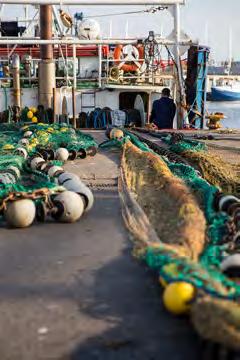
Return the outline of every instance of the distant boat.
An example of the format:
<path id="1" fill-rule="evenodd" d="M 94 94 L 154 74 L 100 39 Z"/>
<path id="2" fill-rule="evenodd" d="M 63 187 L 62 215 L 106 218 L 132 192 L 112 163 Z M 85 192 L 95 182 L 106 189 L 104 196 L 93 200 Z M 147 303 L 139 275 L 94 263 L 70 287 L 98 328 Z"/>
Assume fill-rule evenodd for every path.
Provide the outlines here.
<path id="1" fill-rule="evenodd" d="M 211 93 L 211 100 L 214 101 L 239 101 L 240 99 L 240 82 L 229 78 L 230 76 L 232 65 L 232 30 L 233 29 L 229 28 L 229 61 L 226 65 L 225 73 L 229 77 L 225 79 L 220 79 L 220 80 L 217 84 L 212 86 Z"/>
<path id="2" fill-rule="evenodd" d="M 214 101 L 240 101 L 240 83 L 238 82 L 236 83 L 232 83 L 224 85 L 214 86 L 212 87 L 211 92 L 211 100 Z"/>

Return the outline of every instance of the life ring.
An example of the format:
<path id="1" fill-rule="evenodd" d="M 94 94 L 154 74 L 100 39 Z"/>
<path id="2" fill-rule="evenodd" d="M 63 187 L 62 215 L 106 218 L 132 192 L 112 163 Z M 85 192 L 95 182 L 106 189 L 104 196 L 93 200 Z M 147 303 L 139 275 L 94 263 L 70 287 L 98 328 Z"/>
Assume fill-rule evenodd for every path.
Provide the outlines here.
<path id="1" fill-rule="evenodd" d="M 123 70 L 125 72 L 134 72 L 139 71 L 144 61 L 144 47 L 141 45 L 136 46 L 130 45 L 122 46 L 124 45 L 117 45 L 114 50 L 113 56 L 114 60 L 117 65 L 119 69 Z"/>

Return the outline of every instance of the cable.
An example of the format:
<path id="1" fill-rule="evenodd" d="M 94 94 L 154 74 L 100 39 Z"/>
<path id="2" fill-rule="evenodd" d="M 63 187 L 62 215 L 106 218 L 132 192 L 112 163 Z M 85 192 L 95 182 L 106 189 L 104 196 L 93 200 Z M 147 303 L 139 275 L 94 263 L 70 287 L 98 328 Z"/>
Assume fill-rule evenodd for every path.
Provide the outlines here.
<path id="1" fill-rule="evenodd" d="M 160 6 L 158 7 L 152 7 L 148 9 L 144 10 L 131 11 L 127 12 L 115 13 L 107 14 L 95 15 L 85 16 L 84 19 L 93 18 L 107 17 L 111 16 L 128 15 L 143 13 L 151 13 L 153 14 L 159 11 L 163 11 L 169 8 L 165 6 Z"/>

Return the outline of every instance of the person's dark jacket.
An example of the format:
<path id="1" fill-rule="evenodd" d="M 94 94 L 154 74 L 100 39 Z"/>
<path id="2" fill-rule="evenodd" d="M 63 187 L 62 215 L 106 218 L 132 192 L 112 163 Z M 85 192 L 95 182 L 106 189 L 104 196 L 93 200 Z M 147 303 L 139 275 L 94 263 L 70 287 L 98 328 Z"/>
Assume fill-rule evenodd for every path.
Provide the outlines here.
<path id="1" fill-rule="evenodd" d="M 172 129 L 173 127 L 173 123 L 176 111 L 176 106 L 174 102 L 171 98 L 167 97 L 163 97 L 158 100 L 155 100 L 153 103 L 152 111 L 151 115 L 150 122 L 152 122 L 160 129 Z"/>

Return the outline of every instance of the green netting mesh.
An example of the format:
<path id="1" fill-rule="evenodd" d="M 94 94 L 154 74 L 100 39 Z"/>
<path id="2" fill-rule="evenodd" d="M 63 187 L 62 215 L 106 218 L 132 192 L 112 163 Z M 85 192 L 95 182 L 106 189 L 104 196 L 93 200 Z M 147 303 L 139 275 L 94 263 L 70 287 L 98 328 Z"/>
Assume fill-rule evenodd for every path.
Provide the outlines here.
<path id="1" fill-rule="evenodd" d="M 167 143 L 170 147 L 170 150 L 175 152 L 177 153 L 181 153 L 189 150 L 198 152 L 199 151 L 207 151 L 207 145 L 198 141 L 184 138 L 184 140 L 175 142 L 174 144 L 174 135 L 169 135 L 167 136 L 162 138 L 163 141 Z"/>
<path id="2" fill-rule="evenodd" d="M 204 211 L 208 227 L 207 236 L 209 240 L 207 245 L 200 258 L 198 263 L 194 263 L 190 260 L 180 257 L 175 253 L 165 249 L 164 244 L 159 248 L 148 247 L 143 256 L 143 260 L 145 260 L 148 266 L 158 271 L 160 276 L 167 282 L 178 281 L 188 281 L 198 288 L 216 297 L 231 299 L 236 299 L 240 297 L 240 286 L 235 282 L 228 279 L 220 270 L 220 264 L 226 254 L 229 245 L 221 245 L 221 241 L 227 233 L 227 222 L 230 218 L 224 213 L 219 213 L 215 211 L 213 206 L 215 193 L 220 190 L 216 187 L 211 185 L 200 176 L 193 167 L 183 164 L 172 163 L 162 156 L 162 158 L 167 164 L 172 173 L 183 180 L 187 186 L 191 188 L 192 191 L 198 199 L 200 204 Z M 136 146 L 144 152 L 153 152 L 149 147 L 132 134 L 126 131 L 125 136 L 121 141 L 117 140 L 112 140 L 105 144 L 105 147 L 114 145 L 121 146 L 127 141 L 131 141 Z M 196 151 L 207 151 L 205 145 L 197 142 L 198 141 L 181 141 L 180 143 L 171 145 L 171 149 L 179 153 L 187 150 Z M 171 137 L 165 139 L 170 143 Z"/>
<path id="3" fill-rule="evenodd" d="M 70 150 L 74 150 L 87 149 L 93 146 L 98 147 L 95 141 L 90 135 L 84 134 L 78 130 L 75 130 L 71 127 L 64 124 L 34 124 L 30 123 L 25 125 L 7 124 L 0 124 L 0 130 L 1 134 L 0 141 L 0 200 L 4 199 L 10 192 L 32 192 L 41 188 L 54 189 L 58 189 L 54 181 L 47 176 L 46 174 L 30 169 L 25 159 L 15 153 L 17 148 L 22 147 L 26 149 L 29 156 L 36 154 L 40 148 L 57 150 L 60 147 L 64 147 Z M 27 143 L 22 144 L 21 141 L 26 131 L 32 131 Z M 61 161 L 50 161 L 55 165 L 62 165 Z M 16 168 L 19 170 L 20 174 L 16 174 Z"/>

